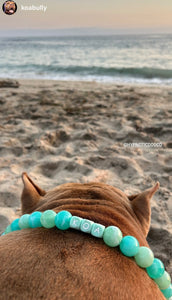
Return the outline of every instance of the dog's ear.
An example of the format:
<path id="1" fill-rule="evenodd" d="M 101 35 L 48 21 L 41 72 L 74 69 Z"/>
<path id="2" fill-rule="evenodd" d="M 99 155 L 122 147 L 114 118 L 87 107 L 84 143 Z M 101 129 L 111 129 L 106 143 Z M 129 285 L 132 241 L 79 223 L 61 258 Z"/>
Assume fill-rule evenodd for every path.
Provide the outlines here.
<path id="1" fill-rule="evenodd" d="M 135 214 L 137 217 L 142 227 L 142 230 L 146 238 L 150 227 L 151 211 L 151 206 L 150 201 L 152 197 L 159 188 L 159 182 L 157 182 L 152 188 L 148 189 L 141 193 L 129 196 L 128 197 L 131 202 L 131 204 Z"/>
<path id="2" fill-rule="evenodd" d="M 22 176 L 22 178 L 24 186 L 23 191 L 21 196 L 22 212 L 24 214 L 33 212 L 33 211 L 40 200 L 40 198 L 46 194 L 46 192 L 39 187 L 31 180 L 27 174 L 28 173 L 23 173 Z"/>

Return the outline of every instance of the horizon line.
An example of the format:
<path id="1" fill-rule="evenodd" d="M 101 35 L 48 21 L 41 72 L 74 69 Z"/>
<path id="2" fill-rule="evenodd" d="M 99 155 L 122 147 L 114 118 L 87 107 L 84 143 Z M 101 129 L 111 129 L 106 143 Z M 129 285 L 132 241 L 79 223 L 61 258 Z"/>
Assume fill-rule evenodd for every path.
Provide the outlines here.
<path id="1" fill-rule="evenodd" d="M 29 35 L 31 34 L 35 36 L 39 33 L 45 35 L 46 33 L 48 34 L 55 33 L 58 35 L 103 35 L 124 34 L 172 34 L 172 28 L 170 27 L 153 28 L 155 27 L 145 28 L 142 27 L 138 28 L 117 28 L 97 27 L 65 27 L 61 28 L 24 28 L 0 29 L 0 36 L 5 36 L 8 31 L 8 36 L 10 36 L 14 34 L 14 33 L 19 34 L 26 33 L 24 34 Z"/>

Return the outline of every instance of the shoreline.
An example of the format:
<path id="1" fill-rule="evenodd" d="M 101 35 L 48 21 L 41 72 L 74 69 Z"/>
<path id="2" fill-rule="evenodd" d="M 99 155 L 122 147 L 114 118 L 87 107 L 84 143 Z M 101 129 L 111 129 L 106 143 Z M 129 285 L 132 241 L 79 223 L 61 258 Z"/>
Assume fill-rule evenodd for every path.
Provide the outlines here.
<path id="1" fill-rule="evenodd" d="M 102 82 L 94 80 L 70 80 L 44 79 L 22 79 L 15 77 L 17 78 L 0 78 L 0 82 L 3 81 L 18 81 L 19 83 L 29 85 L 30 83 L 33 87 L 34 86 L 39 83 L 40 84 L 44 84 L 46 83 L 50 85 L 54 85 L 54 83 L 68 85 L 68 84 L 72 85 L 76 85 L 76 86 L 80 84 L 87 85 L 95 85 L 105 87 L 121 87 L 125 86 L 130 87 L 143 87 L 162 88 L 166 88 L 171 90 L 171 86 L 170 84 L 158 83 L 154 83 L 134 82 L 121 82 L 123 81 L 116 82 L 118 81 L 110 82 L 111 81 L 107 82 L 102 81 Z"/>

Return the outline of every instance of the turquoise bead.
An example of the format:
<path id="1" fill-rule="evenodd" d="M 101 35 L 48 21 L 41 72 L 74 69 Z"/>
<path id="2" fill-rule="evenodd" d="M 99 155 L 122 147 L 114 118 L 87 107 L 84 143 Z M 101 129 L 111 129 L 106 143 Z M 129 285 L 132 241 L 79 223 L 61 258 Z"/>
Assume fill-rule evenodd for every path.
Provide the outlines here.
<path id="1" fill-rule="evenodd" d="M 18 218 L 14 220 L 11 224 L 11 229 L 12 231 L 16 231 L 21 229 L 19 226 L 19 220 L 21 219 Z"/>
<path id="2" fill-rule="evenodd" d="M 102 225 L 97 223 L 94 223 L 92 226 L 91 231 L 91 235 L 92 235 L 98 238 L 102 238 L 103 237 L 104 229 L 105 231 L 105 226 Z"/>
<path id="3" fill-rule="evenodd" d="M 80 229 L 82 232 L 89 233 L 91 232 L 91 229 L 94 222 L 86 219 L 83 219 L 81 222 Z"/>
<path id="4" fill-rule="evenodd" d="M 170 286 L 171 282 L 171 279 L 169 274 L 165 271 L 161 277 L 153 280 L 158 284 L 158 285 L 160 289 L 166 289 Z"/>
<path id="5" fill-rule="evenodd" d="M 79 230 L 80 228 L 81 222 L 83 219 L 79 217 L 76 216 L 72 216 L 71 220 L 70 221 L 70 228 L 76 229 Z"/>
<path id="6" fill-rule="evenodd" d="M 8 234 L 8 233 L 12 232 L 11 225 L 8 225 L 5 230 L 4 234 Z"/>
<path id="7" fill-rule="evenodd" d="M 46 210 L 46 211 L 42 213 L 40 220 L 43 227 L 47 228 L 51 228 L 55 227 L 55 221 L 56 213 L 52 210 Z"/>
<path id="8" fill-rule="evenodd" d="M 122 233 L 120 229 L 118 227 L 114 226 L 110 226 L 106 228 L 105 228 L 103 236 L 103 239 L 105 243 L 106 244 L 111 247 L 115 247 L 119 245 L 122 239 Z"/>
<path id="9" fill-rule="evenodd" d="M 70 212 L 66 211 L 61 211 L 56 215 L 55 220 L 55 224 L 57 228 L 61 230 L 65 230 L 69 228 L 70 226 L 70 221 L 72 217 L 72 214 Z"/>
<path id="10" fill-rule="evenodd" d="M 28 214 L 24 214 L 24 216 L 23 214 L 19 220 L 19 223 L 18 224 L 21 229 L 23 229 L 30 228 L 29 223 L 29 219 L 30 215 Z"/>
<path id="11" fill-rule="evenodd" d="M 120 244 L 120 249 L 122 253 L 126 256 L 130 257 L 134 256 L 138 253 L 139 247 L 139 243 L 137 239 L 132 236 L 125 236 L 122 240 Z"/>
<path id="12" fill-rule="evenodd" d="M 147 272 L 149 276 L 153 279 L 154 279 L 158 278 L 162 276 L 165 270 L 164 265 L 159 259 L 155 258 L 151 266 L 147 268 L 146 269 Z"/>
<path id="13" fill-rule="evenodd" d="M 135 256 L 135 260 L 138 266 L 143 267 L 141 268 L 146 268 L 150 266 L 151 265 L 152 265 L 154 259 L 154 255 L 151 249 L 150 249 L 146 247 L 140 247 L 138 252 Z"/>
<path id="14" fill-rule="evenodd" d="M 34 212 L 30 215 L 29 220 L 29 226 L 32 228 L 42 227 L 41 220 L 40 221 L 42 214 L 42 213 L 38 211 Z"/>
<path id="15" fill-rule="evenodd" d="M 161 291 L 165 297 L 165 298 L 170 299 L 168 298 L 172 297 L 172 284 L 170 284 L 170 286 L 166 289 L 161 289 Z"/>

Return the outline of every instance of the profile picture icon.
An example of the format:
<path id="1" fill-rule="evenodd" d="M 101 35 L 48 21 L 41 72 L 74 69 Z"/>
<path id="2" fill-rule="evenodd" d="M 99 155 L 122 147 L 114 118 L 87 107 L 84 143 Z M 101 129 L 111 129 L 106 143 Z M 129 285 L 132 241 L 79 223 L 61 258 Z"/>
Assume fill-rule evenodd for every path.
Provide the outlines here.
<path id="1" fill-rule="evenodd" d="M 8 15 L 13 15 L 17 10 L 17 6 L 15 2 L 13 1 L 5 1 L 3 4 L 2 8 L 4 13 Z"/>

